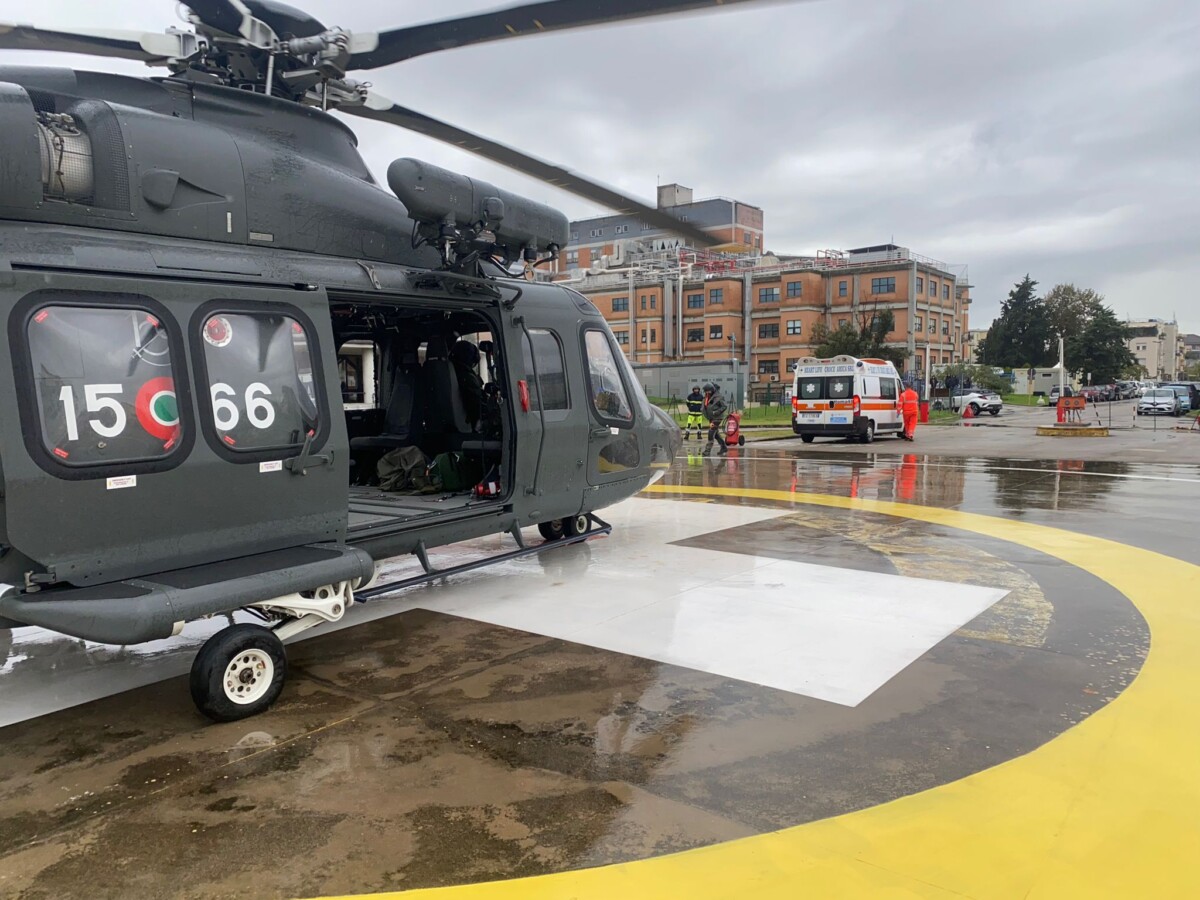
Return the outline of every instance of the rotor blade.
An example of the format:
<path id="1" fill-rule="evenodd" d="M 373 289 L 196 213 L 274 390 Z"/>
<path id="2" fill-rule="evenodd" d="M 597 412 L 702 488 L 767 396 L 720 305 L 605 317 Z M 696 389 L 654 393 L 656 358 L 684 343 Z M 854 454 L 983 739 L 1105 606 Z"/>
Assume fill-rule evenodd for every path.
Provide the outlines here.
<path id="1" fill-rule="evenodd" d="M 612 23 L 646 17 L 744 3 L 752 0 L 546 0 L 459 18 L 396 29 L 375 34 L 355 32 L 349 69 L 366 69 L 379 67 L 433 52 L 497 40 L 587 26 Z"/>
<path id="2" fill-rule="evenodd" d="M 73 32 L 50 31 L 23 25 L 11 25 L 0 23 L 0 49 L 51 51 L 68 52 L 152 62 L 166 59 L 179 45 L 178 41 L 164 34 L 145 33 L 101 29 Z"/>
<path id="3" fill-rule="evenodd" d="M 369 94 L 366 106 L 341 106 L 339 111 L 374 120 L 386 122 L 445 142 L 543 181 L 563 190 L 593 201 L 622 214 L 635 215 L 645 223 L 685 238 L 695 247 L 708 247 L 718 244 L 713 236 L 661 210 L 648 206 L 617 191 L 558 166 L 400 105 L 374 94 Z"/>

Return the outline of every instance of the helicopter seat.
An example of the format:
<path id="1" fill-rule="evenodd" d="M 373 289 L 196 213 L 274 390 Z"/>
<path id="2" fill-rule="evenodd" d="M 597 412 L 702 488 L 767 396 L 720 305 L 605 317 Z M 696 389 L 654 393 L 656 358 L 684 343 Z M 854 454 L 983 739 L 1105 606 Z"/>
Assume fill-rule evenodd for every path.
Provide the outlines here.
<path id="1" fill-rule="evenodd" d="M 458 376 L 449 357 L 445 340 L 435 336 L 429 340 L 426 350 L 426 359 L 421 371 L 425 405 L 425 429 L 430 437 L 436 437 L 449 444 L 457 443 L 459 439 L 471 436 L 474 432 L 464 409 Z"/>
<path id="2" fill-rule="evenodd" d="M 399 365 L 393 375 L 391 389 L 385 414 L 382 434 L 359 436 L 350 439 L 351 450 L 386 450 L 415 444 L 420 436 L 418 392 L 420 387 L 420 368 L 415 350 L 403 353 Z"/>

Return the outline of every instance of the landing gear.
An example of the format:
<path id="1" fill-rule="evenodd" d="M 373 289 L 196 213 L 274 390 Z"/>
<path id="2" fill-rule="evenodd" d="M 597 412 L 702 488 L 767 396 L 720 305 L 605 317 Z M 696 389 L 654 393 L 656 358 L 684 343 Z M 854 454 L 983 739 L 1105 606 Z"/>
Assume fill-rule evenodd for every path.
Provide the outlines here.
<path id="1" fill-rule="evenodd" d="M 209 638 L 201 648 L 193 663 L 190 678 L 191 695 L 199 711 L 215 721 L 230 722 L 253 716 L 268 709 L 280 696 L 287 673 L 287 661 L 283 641 L 322 623 L 340 621 L 352 599 L 354 587 L 351 582 L 338 582 L 309 591 L 282 596 L 246 607 L 274 624 L 274 628 L 248 623 L 233 624 Z"/>
<path id="2" fill-rule="evenodd" d="M 538 530 L 547 541 L 555 541 L 567 537 L 576 537 L 587 533 L 590 527 L 590 517 L 586 514 L 580 514 L 576 516 L 539 523 Z"/>
<path id="3" fill-rule="evenodd" d="M 194 660 L 190 678 L 191 695 L 198 709 L 211 719 L 222 722 L 234 721 L 258 714 L 271 706 L 278 698 L 282 690 L 287 670 L 286 654 L 282 642 L 274 632 L 262 626 L 242 623 L 225 629 L 208 639 Z"/>

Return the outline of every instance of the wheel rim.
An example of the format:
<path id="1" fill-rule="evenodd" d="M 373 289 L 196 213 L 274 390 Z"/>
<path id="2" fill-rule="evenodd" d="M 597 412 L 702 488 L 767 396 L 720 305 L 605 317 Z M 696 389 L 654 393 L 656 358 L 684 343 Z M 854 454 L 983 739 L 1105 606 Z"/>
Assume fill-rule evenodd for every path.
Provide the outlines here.
<path id="1" fill-rule="evenodd" d="M 241 705 L 247 705 L 255 702 L 267 694 L 273 681 L 275 666 L 269 654 L 259 649 L 249 649 L 240 653 L 230 661 L 225 671 L 222 683 L 225 695 L 232 702 Z"/>
<path id="2" fill-rule="evenodd" d="M 580 515 L 575 520 L 575 530 L 577 534 L 583 534 L 589 529 L 589 518 L 585 515 Z"/>

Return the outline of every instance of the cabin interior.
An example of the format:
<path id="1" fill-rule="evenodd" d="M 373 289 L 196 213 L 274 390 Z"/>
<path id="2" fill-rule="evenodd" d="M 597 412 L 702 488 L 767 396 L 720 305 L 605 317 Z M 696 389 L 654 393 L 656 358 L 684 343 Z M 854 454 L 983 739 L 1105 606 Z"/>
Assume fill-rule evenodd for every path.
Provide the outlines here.
<path id="1" fill-rule="evenodd" d="M 481 506 L 492 506 L 509 492 L 505 450 L 509 425 L 505 408 L 509 394 L 491 325 L 483 314 L 469 310 L 452 311 L 418 303 L 365 303 L 356 301 L 331 303 L 342 398 L 350 444 L 350 532 L 355 533 L 392 529 L 418 519 L 470 514 Z"/>

